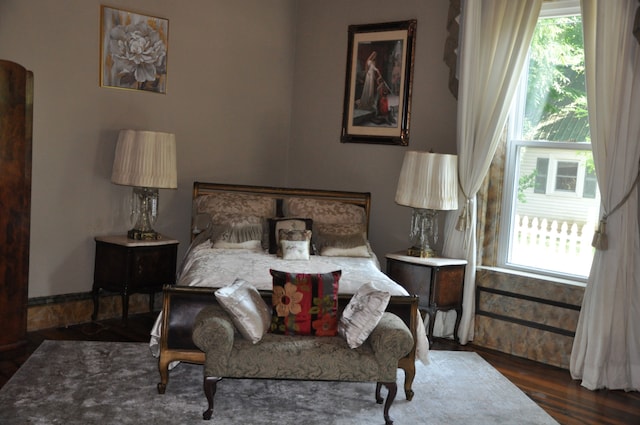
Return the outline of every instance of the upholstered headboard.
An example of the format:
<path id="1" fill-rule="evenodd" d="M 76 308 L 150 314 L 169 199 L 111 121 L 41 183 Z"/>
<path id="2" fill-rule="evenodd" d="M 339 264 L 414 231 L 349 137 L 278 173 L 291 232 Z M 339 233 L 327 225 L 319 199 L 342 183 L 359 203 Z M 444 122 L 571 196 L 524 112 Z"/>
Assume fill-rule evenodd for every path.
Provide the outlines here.
<path id="1" fill-rule="evenodd" d="M 311 189 L 290 188 L 194 182 L 193 188 L 192 219 L 192 229 L 196 229 L 194 236 L 203 225 L 202 217 L 207 217 L 206 221 L 222 220 L 233 214 L 249 214 L 263 218 L 304 216 L 311 218 L 316 222 L 337 225 L 362 225 L 367 235 L 369 228 L 371 194 L 367 192 L 357 192 Z"/>

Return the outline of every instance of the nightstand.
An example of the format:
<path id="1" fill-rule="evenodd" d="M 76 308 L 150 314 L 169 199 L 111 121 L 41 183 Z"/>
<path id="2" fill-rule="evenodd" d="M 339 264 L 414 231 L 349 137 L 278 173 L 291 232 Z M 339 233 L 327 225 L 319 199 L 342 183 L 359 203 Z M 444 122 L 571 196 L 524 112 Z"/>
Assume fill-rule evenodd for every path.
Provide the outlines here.
<path id="1" fill-rule="evenodd" d="M 428 337 L 431 345 L 432 341 L 435 316 L 438 311 L 448 311 L 454 309 L 457 314 L 454 329 L 454 336 L 457 341 L 457 333 L 462 313 L 462 307 L 465 269 L 467 260 L 444 258 L 420 258 L 406 255 L 406 251 L 386 254 L 387 264 L 387 275 L 406 289 L 410 294 L 419 296 L 419 310 L 429 315 L 429 328 Z"/>
<path id="2" fill-rule="evenodd" d="M 157 240 L 136 240 L 130 239 L 125 235 L 119 236 L 102 236 L 94 238 L 96 243 L 94 277 L 92 294 L 94 305 L 92 320 L 96 320 L 99 309 L 99 295 L 101 289 L 119 293 L 122 298 L 122 319 L 126 323 L 128 314 L 129 295 L 136 293 L 149 293 L 149 309 L 153 312 L 154 298 L 155 292 L 160 292 L 165 284 L 175 284 L 178 241 L 164 237 Z"/>

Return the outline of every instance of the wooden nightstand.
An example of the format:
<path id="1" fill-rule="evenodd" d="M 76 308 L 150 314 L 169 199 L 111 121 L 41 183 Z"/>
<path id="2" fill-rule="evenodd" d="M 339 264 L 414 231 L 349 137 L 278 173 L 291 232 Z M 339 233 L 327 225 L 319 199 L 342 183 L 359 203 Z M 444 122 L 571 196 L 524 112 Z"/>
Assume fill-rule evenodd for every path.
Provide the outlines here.
<path id="1" fill-rule="evenodd" d="M 91 320 L 96 320 L 99 309 L 99 295 L 101 289 L 121 294 L 122 300 L 122 319 L 126 322 L 128 315 L 129 295 L 136 293 L 149 293 L 149 309 L 153 312 L 154 298 L 155 292 L 160 292 L 165 284 L 175 284 L 178 241 L 164 237 L 158 240 L 131 240 L 125 235 L 119 236 L 101 236 L 95 238 L 96 244 L 94 278 L 92 294 L 94 303 L 94 309 Z"/>
<path id="2" fill-rule="evenodd" d="M 432 343 L 434 322 L 437 311 L 446 311 L 455 309 L 457 315 L 454 330 L 454 336 L 457 341 L 457 333 L 462 313 L 462 307 L 465 269 L 467 260 L 444 258 L 423 258 L 407 256 L 405 251 L 385 255 L 387 259 L 387 275 L 406 289 L 410 294 L 419 296 L 419 309 L 429 315 L 429 328 L 428 337 L 431 345 Z"/>

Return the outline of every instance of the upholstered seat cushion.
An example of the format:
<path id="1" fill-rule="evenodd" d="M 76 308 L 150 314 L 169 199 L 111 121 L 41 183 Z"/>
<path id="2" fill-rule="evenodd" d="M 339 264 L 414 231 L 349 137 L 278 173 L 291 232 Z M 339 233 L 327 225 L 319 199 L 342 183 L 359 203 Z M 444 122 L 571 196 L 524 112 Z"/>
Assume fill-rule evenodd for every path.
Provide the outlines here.
<path id="1" fill-rule="evenodd" d="M 217 307 L 207 307 L 197 316 L 193 331 L 193 341 L 205 354 L 205 376 L 245 378 L 261 378 L 317 380 L 361 381 L 395 382 L 399 359 L 405 356 L 413 346 L 413 339 L 410 331 L 401 319 L 392 313 L 385 313 L 365 343 L 355 349 L 349 348 L 344 338 L 340 337 L 293 336 L 266 333 L 260 342 L 253 344 L 236 333 L 231 318 Z"/>

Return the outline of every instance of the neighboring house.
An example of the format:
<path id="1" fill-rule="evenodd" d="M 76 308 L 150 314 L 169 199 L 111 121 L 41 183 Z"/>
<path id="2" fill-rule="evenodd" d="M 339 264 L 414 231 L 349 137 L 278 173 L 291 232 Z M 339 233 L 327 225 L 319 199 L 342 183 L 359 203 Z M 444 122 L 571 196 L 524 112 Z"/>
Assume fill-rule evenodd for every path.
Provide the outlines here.
<path id="1" fill-rule="evenodd" d="M 546 219 L 550 221 L 567 222 L 570 227 L 574 223 L 581 227 L 588 222 L 597 222 L 600 199 L 595 174 L 590 170 L 587 154 L 573 150 L 549 149 L 533 147 L 524 147 L 524 151 L 521 157 L 520 168 L 520 175 L 528 176 L 535 173 L 535 178 L 532 187 L 523 190 L 516 208 L 516 213 L 522 217 L 527 215 L 531 220 L 536 216 L 539 220 Z"/>

